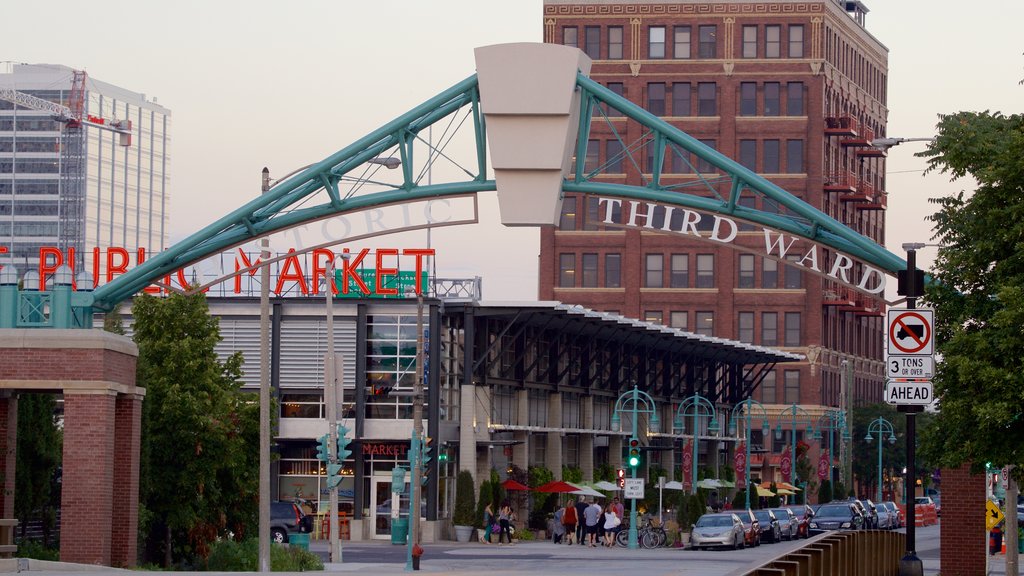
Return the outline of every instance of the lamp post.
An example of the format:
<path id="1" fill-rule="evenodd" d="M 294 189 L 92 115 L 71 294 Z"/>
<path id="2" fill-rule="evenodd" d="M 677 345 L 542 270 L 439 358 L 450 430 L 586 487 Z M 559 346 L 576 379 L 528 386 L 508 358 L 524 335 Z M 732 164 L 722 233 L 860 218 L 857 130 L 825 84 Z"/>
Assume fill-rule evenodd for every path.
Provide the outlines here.
<path id="1" fill-rule="evenodd" d="M 697 489 L 697 470 L 699 430 L 699 418 L 703 416 L 709 418 L 708 431 L 709 435 L 717 435 L 719 428 L 716 416 L 716 411 L 712 402 L 699 394 L 695 394 L 685 399 L 678 407 L 673 422 L 673 427 L 680 434 L 686 434 L 685 417 L 692 414 L 693 420 L 692 436 L 693 440 L 691 466 L 691 494 L 695 494 Z"/>
<path id="2" fill-rule="evenodd" d="M 879 437 L 878 450 L 878 458 L 877 479 L 878 485 L 876 502 L 881 502 L 883 497 L 882 490 L 882 461 L 883 437 L 885 433 L 889 434 L 888 440 L 890 444 L 894 444 L 896 440 L 893 426 L 890 422 L 880 416 L 869 424 L 867 436 L 863 439 L 869 443 L 873 441 L 872 432 L 877 433 Z"/>
<path id="3" fill-rule="evenodd" d="M 770 428 L 767 413 L 763 405 L 759 402 L 751 398 L 747 398 L 733 407 L 730 415 L 729 430 L 730 436 L 735 436 L 738 420 L 742 419 L 744 423 L 745 453 L 745 468 L 744 472 L 745 490 L 745 508 L 750 508 L 750 496 L 751 488 L 750 465 L 751 432 L 753 412 L 756 408 L 761 413 L 763 438 L 768 439 Z"/>
<path id="4" fill-rule="evenodd" d="M 645 392 L 640 391 L 635 384 L 632 389 L 618 396 L 611 419 L 611 429 L 621 432 L 621 413 L 628 409 L 631 414 L 631 453 L 630 460 L 631 478 L 636 478 L 636 470 L 640 460 L 633 461 L 632 450 L 632 440 L 638 439 L 638 419 L 640 414 L 649 414 L 648 432 L 658 432 L 660 423 L 655 402 L 651 396 Z M 628 549 L 638 549 L 638 540 L 636 506 L 636 499 L 631 497 L 630 522 L 628 534 Z"/>
<path id="5" fill-rule="evenodd" d="M 791 458 L 790 462 L 791 476 L 795 486 L 799 487 L 803 486 L 803 500 L 806 505 L 806 478 L 801 486 L 796 474 L 796 435 L 798 420 L 798 415 L 802 416 L 799 422 L 806 425 L 806 435 L 813 438 L 814 432 L 811 416 L 797 404 L 794 403 L 780 412 L 780 423 L 776 425 L 775 435 L 776 439 L 781 439 L 783 431 L 781 421 L 782 417 L 789 415 L 791 418 L 790 426 L 791 440 Z"/>
<path id="6" fill-rule="evenodd" d="M 844 412 L 838 409 L 830 409 L 818 419 L 818 425 L 817 429 L 814 433 L 814 439 L 822 439 L 822 430 L 828 430 L 829 446 L 828 456 L 829 460 L 829 481 L 832 485 L 833 495 L 834 497 L 834 484 L 835 480 L 834 465 L 834 434 L 840 431 L 842 440 L 849 440 L 850 436 L 846 428 L 846 422 Z"/>

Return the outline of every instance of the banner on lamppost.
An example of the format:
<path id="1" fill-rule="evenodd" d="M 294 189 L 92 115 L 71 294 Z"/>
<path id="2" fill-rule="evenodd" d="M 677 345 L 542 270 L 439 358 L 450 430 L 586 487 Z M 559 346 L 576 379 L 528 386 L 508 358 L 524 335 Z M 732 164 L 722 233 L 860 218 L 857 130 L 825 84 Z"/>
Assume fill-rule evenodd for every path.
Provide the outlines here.
<path id="1" fill-rule="evenodd" d="M 829 477 L 830 460 L 830 456 L 827 451 L 822 451 L 819 461 L 818 466 L 818 476 L 821 481 Z"/>
<path id="2" fill-rule="evenodd" d="M 692 457 L 692 445 L 691 441 L 687 441 L 683 446 L 682 463 L 683 478 L 684 482 L 684 486 L 688 491 L 691 487 L 693 466 Z"/>
<path id="3" fill-rule="evenodd" d="M 780 460 L 780 469 L 783 481 L 788 483 L 791 482 L 792 470 L 792 460 L 790 450 L 784 447 Z"/>
<path id="4" fill-rule="evenodd" d="M 736 474 L 737 483 L 737 487 L 746 485 L 747 480 L 745 475 L 746 461 L 746 443 L 741 441 L 737 447 L 734 457 L 734 466 Z"/>

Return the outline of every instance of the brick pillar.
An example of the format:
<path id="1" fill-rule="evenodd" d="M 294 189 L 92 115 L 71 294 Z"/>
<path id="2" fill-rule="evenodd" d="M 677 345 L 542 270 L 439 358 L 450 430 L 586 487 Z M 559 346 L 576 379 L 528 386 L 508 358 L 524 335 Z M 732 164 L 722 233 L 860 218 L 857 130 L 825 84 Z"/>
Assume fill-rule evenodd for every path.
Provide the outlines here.
<path id="1" fill-rule="evenodd" d="M 115 477 L 114 472 L 115 426 L 116 416 L 114 391 L 100 393 L 66 394 L 64 402 L 65 417 L 64 422 L 61 538 L 61 561 L 89 564 L 111 565 L 111 523 Z M 118 501 L 118 506 L 125 506 L 125 502 Z"/>
<path id="2" fill-rule="evenodd" d="M 14 394 L 0 397 L 0 468 L 0 477 L 2 481 L 0 488 L 0 517 L 7 519 L 15 518 L 14 510 L 17 444 L 17 430 L 18 398 Z"/>
<path id="3" fill-rule="evenodd" d="M 137 540 L 139 493 L 139 476 L 142 400 L 140 396 L 132 394 L 121 394 L 116 397 L 115 410 L 115 444 L 114 449 L 117 456 L 114 462 L 113 510 L 111 518 L 112 530 L 112 539 L 110 555 L 111 566 L 133 568 L 137 562 Z"/>
<path id="4" fill-rule="evenodd" d="M 940 538 L 942 543 L 940 554 L 942 573 L 954 576 L 970 576 L 986 574 L 986 556 L 988 543 L 985 524 L 986 512 L 986 495 L 985 474 L 971 475 L 967 463 L 957 469 L 942 469 L 942 485 L 953 488 L 942 492 L 942 516 L 940 524 Z"/>

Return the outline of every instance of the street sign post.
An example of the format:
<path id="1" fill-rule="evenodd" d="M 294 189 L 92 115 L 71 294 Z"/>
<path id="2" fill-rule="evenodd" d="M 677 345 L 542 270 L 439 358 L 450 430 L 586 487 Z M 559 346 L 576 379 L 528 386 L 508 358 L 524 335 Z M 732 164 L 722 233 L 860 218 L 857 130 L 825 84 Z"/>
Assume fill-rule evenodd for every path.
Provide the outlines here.
<path id="1" fill-rule="evenodd" d="M 644 499 L 644 478 L 625 478 L 624 494 L 624 498 L 629 499 Z"/>
<path id="2" fill-rule="evenodd" d="M 929 380 L 934 377 L 934 358 L 930 355 L 920 355 L 904 356 L 890 355 L 887 360 L 887 370 L 889 378 L 894 379 L 908 379 L 915 380 L 920 379 Z"/>
<path id="3" fill-rule="evenodd" d="M 888 324 L 888 355 L 932 356 L 934 350 L 933 328 L 934 311 L 929 309 L 890 309 L 887 314 Z"/>
<path id="4" fill-rule="evenodd" d="M 986 500 L 986 527 L 989 532 L 1004 519 L 1004 515 L 997 505 L 992 500 Z"/>

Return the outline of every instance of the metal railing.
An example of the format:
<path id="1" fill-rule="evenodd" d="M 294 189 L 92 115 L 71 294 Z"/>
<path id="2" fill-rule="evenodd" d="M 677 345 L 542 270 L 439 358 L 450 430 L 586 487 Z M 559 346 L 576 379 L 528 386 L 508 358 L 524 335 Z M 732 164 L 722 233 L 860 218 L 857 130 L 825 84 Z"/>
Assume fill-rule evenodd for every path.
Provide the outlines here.
<path id="1" fill-rule="evenodd" d="M 895 576 L 899 573 L 899 563 L 905 552 L 905 534 L 890 531 L 866 530 L 830 532 L 808 541 L 803 547 L 766 562 L 763 566 L 744 573 L 742 576 Z"/>

